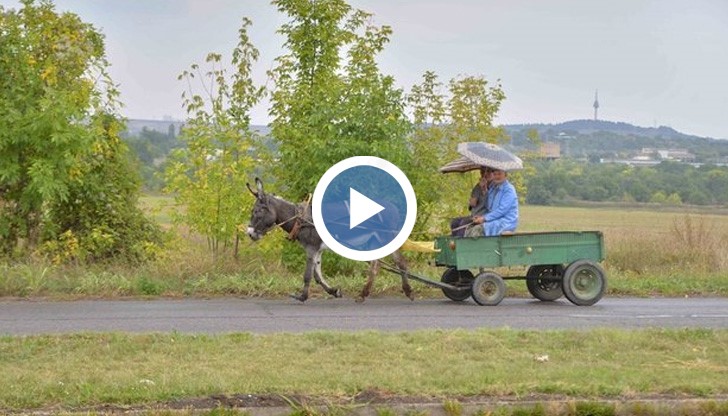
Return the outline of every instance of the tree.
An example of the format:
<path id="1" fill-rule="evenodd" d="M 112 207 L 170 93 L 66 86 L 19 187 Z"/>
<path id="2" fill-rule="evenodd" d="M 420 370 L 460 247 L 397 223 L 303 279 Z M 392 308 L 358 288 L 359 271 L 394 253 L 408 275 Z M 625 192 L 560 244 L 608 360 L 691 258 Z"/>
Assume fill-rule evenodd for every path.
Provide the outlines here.
<path id="1" fill-rule="evenodd" d="M 120 161 L 124 158 L 124 148 L 118 144 L 117 90 L 108 75 L 103 36 L 73 13 L 56 13 L 51 2 L 46 0 L 22 0 L 23 7 L 19 11 L 0 9 L 0 122 L 0 254 L 22 253 L 34 249 L 42 239 L 51 246 L 58 241 L 71 241 L 92 256 L 110 254 L 105 251 L 96 251 L 90 239 L 98 224 L 125 223 L 129 216 L 141 215 L 133 205 L 137 188 L 123 184 L 130 172 Z M 75 212 L 72 207 L 79 201 L 91 201 L 98 197 L 99 175 L 103 176 L 108 186 L 104 188 L 109 194 L 119 191 L 120 204 L 112 204 L 116 208 L 124 208 L 109 213 L 103 221 L 91 211 Z M 115 170 L 116 178 L 104 174 L 110 169 Z M 124 244 L 135 244 L 141 241 L 124 240 Z"/>
<path id="2" fill-rule="evenodd" d="M 454 78 L 448 84 L 449 96 L 441 92 L 442 85 L 434 72 L 429 71 L 424 74 L 421 84 L 413 86 L 407 100 L 413 112 L 415 131 L 411 139 L 413 162 L 417 168 L 412 171 L 411 178 L 418 196 L 418 221 L 415 231 L 433 230 L 428 237 L 442 229 L 442 223 L 432 223 L 432 220 L 462 215 L 469 194 L 473 186 L 477 181 L 477 177 L 472 175 L 448 175 L 447 177 L 437 174 L 439 167 L 459 156 L 456 151 L 457 143 L 469 141 L 505 142 L 507 137 L 503 129 L 492 124 L 502 101 L 505 97 L 500 85 L 490 86 L 486 78 L 469 76 Z"/>
<path id="3" fill-rule="evenodd" d="M 179 139 L 187 143 L 187 147 L 175 150 L 166 172 L 167 190 L 174 194 L 176 202 L 185 208 L 176 218 L 207 238 L 212 252 L 216 255 L 231 242 L 235 242 L 234 256 L 237 256 L 237 243 L 239 239 L 238 225 L 244 223 L 249 215 L 245 208 L 250 206 L 251 195 L 246 188 L 247 173 L 254 170 L 256 157 L 260 157 L 263 150 L 255 133 L 250 130 L 250 110 L 263 96 L 264 88 L 255 86 L 251 78 L 252 64 L 258 59 L 259 53 L 249 40 L 247 29 L 253 22 L 244 17 L 239 34 L 239 42 L 232 54 L 232 65 L 235 69 L 229 81 L 227 71 L 222 64 L 222 55 L 215 53 L 209 53 L 205 61 L 211 68 L 203 74 L 198 64 L 194 64 L 180 75 L 179 79 L 187 83 L 187 90 L 181 95 L 189 117 Z M 196 76 L 200 81 L 195 84 Z M 203 93 L 196 92 L 201 88 Z"/>
<path id="4" fill-rule="evenodd" d="M 69 183 L 67 200 L 54 199 L 46 204 L 47 212 L 43 229 L 45 234 L 43 251 L 51 256 L 56 263 L 72 260 L 93 261 L 112 259 L 131 261 L 142 261 L 154 257 L 158 252 L 162 243 L 161 231 L 156 223 L 146 217 L 137 206 L 141 177 L 135 170 L 126 145 L 118 136 L 124 125 L 113 115 L 102 114 L 92 118 L 90 125 L 94 129 L 92 150 L 81 159 L 81 170 L 78 178 Z"/>
<path id="5" fill-rule="evenodd" d="M 295 200 L 302 200 L 313 191 L 318 180 L 329 167 L 347 157 L 358 155 L 381 156 L 406 169 L 408 159 L 404 141 L 409 127 L 404 111 L 402 91 L 394 87 L 394 79 L 381 74 L 375 59 L 389 39 L 392 30 L 388 26 L 378 27 L 369 23 L 371 15 L 361 10 L 354 10 L 343 0 L 276 0 L 272 3 L 291 20 L 278 30 L 286 39 L 284 46 L 288 53 L 276 59 L 277 66 L 270 72 L 275 84 L 271 97 L 272 135 L 279 144 L 280 160 L 275 169 L 275 176 L 280 182 L 273 184 L 282 193 Z"/>
<path id="6" fill-rule="evenodd" d="M 434 216 L 451 204 L 441 202 L 454 200 L 452 191 L 465 198 L 464 191 L 457 193 L 463 181 L 454 181 L 452 176 L 448 182 L 438 174 L 434 174 L 444 161 L 456 157 L 456 138 L 447 134 L 447 126 L 445 122 L 447 117 L 446 96 L 442 91 L 443 85 L 439 80 L 437 74 L 432 71 L 427 71 L 423 74 L 421 83 L 413 85 L 407 99 L 413 118 L 414 131 L 410 138 L 410 146 L 412 150 L 412 159 L 410 175 L 418 200 L 418 218 L 413 232 L 427 234 Z"/>
<path id="7" fill-rule="evenodd" d="M 728 169 L 720 170 L 715 168 L 707 172 L 704 176 L 707 190 L 710 194 L 715 203 L 722 204 L 728 203 Z"/>
<path id="8" fill-rule="evenodd" d="M 449 87 L 451 95 L 449 102 L 450 118 L 450 123 L 453 135 L 459 137 L 459 141 L 484 141 L 492 143 L 503 143 L 509 140 L 503 127 L 495 127 L 493 123 L 505 95 L 499 82 L 493 86 L 489 86 L 489 82 L 483 77 L 477 76 L 454 77 L 450 82 Z"/>

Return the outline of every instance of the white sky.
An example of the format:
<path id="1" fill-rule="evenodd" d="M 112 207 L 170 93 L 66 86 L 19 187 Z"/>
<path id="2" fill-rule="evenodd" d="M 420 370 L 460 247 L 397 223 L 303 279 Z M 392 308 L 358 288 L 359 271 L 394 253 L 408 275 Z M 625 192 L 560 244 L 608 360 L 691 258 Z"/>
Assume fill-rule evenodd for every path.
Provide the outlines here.
<path id="1" fill-rule="evenodd" d="M 717 138 L 728 138 L 728 0 L 419 0 L 349 0 L 352 6 L 371 12 L 377 25 L 391 25 L 394 33 L 379 61 L 382 72 L 393 76 L 407 92 L 426 70 L 434 70 L 445 83 L 458 74 L 485 76 L 490 82 L 500 79 L 507 97 L 495 122 L 502 124 L 546 122 L 550 123 L 593 118 L 594 90 L 599 89 L 599 119 L 626 122 L 647 127 L 666 125 L 684 133 Z M 266 0 L 56 0 L 57 10 L 73 12 L 105 33 L 112 78 L 121 87 L 124 116 L 131 118 L 160 119 L 166 116 L 184 120 L 180 96 L 184 86 L 176 76 L 193 63 L 202 63 L 207 52 L 219 52 L 229 59 L 243 15 L 252 19 L 251 40 L 262 53 L 254 72 L 257 82 L 263 84 L 275 58 L 281 54 L 282 38 L 274 32 L 286 20 Z M 253 124 L 267 124 L 267 103 L 253 110 Z M 20 8 L 17 0 L 0 0 L 0 5 L 9 8 Z"/>

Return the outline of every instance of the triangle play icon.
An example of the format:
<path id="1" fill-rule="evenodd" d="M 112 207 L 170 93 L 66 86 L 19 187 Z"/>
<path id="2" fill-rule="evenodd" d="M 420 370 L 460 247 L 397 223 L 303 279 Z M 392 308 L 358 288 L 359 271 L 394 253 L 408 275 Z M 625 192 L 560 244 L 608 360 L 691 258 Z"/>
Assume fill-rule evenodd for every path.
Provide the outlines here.
<path id="1" fill-rule="evenodd" d="M 384 207 L 352 188 L 350 188 L 350 229 L 352 229 L 385 209 Z"/>

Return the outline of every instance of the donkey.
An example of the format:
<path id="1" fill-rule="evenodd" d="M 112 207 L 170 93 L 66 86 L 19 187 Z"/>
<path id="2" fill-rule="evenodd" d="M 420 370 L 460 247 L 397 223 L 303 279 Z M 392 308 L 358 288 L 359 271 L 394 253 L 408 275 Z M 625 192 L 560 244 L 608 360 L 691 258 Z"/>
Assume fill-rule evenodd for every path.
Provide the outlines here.
<path id="1" fill-rule="evenodd" d="M 308 298 L 310 282 L 312 275 L 318 284 L 330 295 L 338 298 L 342 296 L 340 289 L 331 287 L 324 279 L 321 270 L 321 259 L 323 251 L 327 248 L 317 232 L 312 221 L 311 207 L 308 203 L 298 205 L 271 194 L 265 194 L 261 180 L 256 178 L 256 191 L 247 183 L 248 189 L 256 198 L 247 232 L 251 239 L 255 241 L 261 238 L 274 227 L 278 226 L 288 233 L 288 238 L 299 242 L 304 248 L 307 258 L 306 268 L 304 274 L 304 283 L 301 294 L 290 296 L 304 303 Z M 402 271 L 402 290 L 409 299 L 415 299 L 408 281 L 406 271 L 408 266 L 405 259 L 398 250 L 393 253 L 393 259 L 398 269 Z M 380 269 L 380 261 L 371 261 L 367 276 L 367 282 L 361 291 L 357 300 L 361 302 L 369 296 L 374 280 Z"/>

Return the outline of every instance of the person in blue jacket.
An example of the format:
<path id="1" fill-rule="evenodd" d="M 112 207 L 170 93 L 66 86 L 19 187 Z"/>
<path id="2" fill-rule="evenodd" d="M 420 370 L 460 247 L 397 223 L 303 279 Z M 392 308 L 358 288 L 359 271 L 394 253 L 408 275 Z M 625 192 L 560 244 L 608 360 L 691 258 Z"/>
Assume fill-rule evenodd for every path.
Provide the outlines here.
<path id="1" fill-rule="evenodd" d="M 478 225 L 470 228 L 466 235 L 471 236 L 496 236 L 506 232 L 515 232 L 518 223 L 519 211 L 517 194 L 515 188 L 507 179 L 507 172 L 500 170 L 494 170 L 491 176 L 491 181 L 488 188 L 487 201 L 487 209 L 485 215 L 477 215 L 473 217 L 473 222 Z"/>

